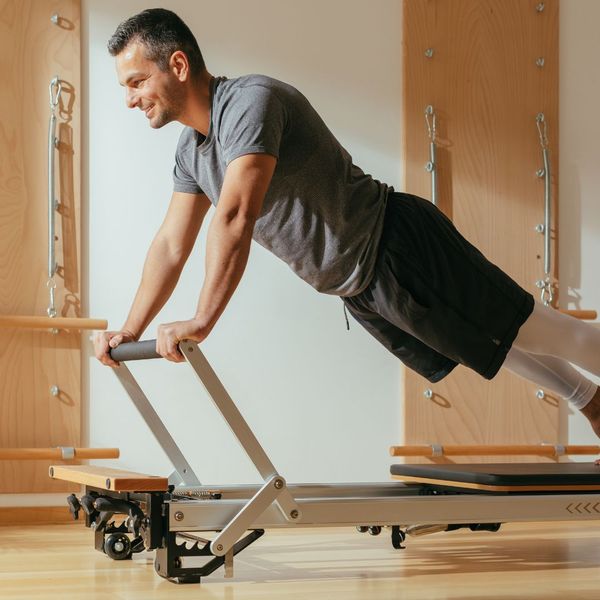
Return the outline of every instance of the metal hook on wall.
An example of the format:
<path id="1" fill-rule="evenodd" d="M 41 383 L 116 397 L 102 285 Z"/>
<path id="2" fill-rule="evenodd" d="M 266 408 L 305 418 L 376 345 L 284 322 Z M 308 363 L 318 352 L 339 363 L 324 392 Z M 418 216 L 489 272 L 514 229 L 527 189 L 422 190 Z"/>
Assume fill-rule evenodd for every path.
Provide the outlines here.
<path id="1" fill-rule="evenodd" d="M 544 177 L 544 223 L 537 226 L 536 231 L 544 234 L 544 277 L 536 282 L 536 286 L 541 290 L 541 299 L 544 305 L 549 306 L 553 300 L 553 289 L 551 277 L 551 221 L 552 217 L 551 208 L 551 173 L 549 151 L 549 145 L 547 133 L 547 124 L 544 113 L 540 112 L 536 117 L 536 124 L 542 151 L 543 163 L 543 168 L 538 170 L 535 174 L 540 178 Z"/>
<path id="2" fill-rule="evenodd" d="M 437 205 L 437 176 L 436 153 L 436 115 L 432 105 L 428 105 L 425 110 L 425 118 L 429 140 L 430 156 L 428 161 L 425 166 L 426 171 L 431 174 L 431 200 L 434 205 Z"/>

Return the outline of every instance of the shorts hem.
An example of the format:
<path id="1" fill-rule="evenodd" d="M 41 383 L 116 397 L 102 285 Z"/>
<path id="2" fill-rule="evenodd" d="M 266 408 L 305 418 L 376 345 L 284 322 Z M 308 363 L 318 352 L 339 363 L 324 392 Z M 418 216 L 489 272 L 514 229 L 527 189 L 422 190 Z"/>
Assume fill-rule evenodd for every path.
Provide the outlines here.
<path id="1" fill-rule="evenodd" d="M 497 351 L 494 356 L 490 365 L 485 372 L 480 374 L 486 379 L 490 380 L 494 378 L 502 366 L 516 338 L 520 328 L 530 316 L 533 311 L 535 303 L 534 297 L 530 294 L 528 294 L 512 325 L 499 346 Z"/>
<path id="2" fill-rule="evenodd" d="M 431 383 L 437 383 L 443 379 L 453 371 L 458 365 L 458 363 L 449 359 L 446 367 L 437 371 L 433 374 L 425 378 Z"/>

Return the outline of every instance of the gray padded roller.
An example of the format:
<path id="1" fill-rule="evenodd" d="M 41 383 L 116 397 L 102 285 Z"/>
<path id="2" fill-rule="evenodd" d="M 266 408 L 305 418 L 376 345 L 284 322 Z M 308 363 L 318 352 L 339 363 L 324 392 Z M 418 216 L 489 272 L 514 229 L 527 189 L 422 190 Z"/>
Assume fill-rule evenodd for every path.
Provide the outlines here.
<path id="1" fill-rule="evenodd" d="M 110 351 L 110 355 L 112 359 L 118 362 L 124 361 L 141 360 L 160 358 L 162 358 L 156 351 L 156 339 L 137 342 L 123 343 Z"/>

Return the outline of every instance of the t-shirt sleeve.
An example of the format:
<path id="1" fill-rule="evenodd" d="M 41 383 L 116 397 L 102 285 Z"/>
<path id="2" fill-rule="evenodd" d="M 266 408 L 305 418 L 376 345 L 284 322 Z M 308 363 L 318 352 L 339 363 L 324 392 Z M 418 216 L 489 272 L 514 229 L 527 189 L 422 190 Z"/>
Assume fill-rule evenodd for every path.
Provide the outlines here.
<path id="1" fill-rule="evenodd" d="M 188 168 L 186 167 L 183 155 L 185 151 L 185 142 L 183 134 L 178 144 L 175 156 L 175 164 L 173 170 L 173 179 L 174 183 L 173 190 L 176 192 L 180 192 L 194 194 L 199 194 L 203 193 L 196 180 L 190 173 Z"/>
<path id="2" fill-rule="evenodd" d="M 278 158 L 281 141 L 286 123 L 286 108 L 272 90 L 264 86 L 251 86 L 238 90 L 239 95 L 223 112 L 219 129 L 219 139 L 226 164 L 243 155 L 255 153 L 266 153 Z"/>

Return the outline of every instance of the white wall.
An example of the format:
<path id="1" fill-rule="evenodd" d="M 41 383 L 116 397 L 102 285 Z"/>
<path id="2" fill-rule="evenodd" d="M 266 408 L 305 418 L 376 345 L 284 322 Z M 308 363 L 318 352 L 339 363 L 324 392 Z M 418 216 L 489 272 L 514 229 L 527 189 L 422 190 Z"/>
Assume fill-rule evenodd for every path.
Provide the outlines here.
<path id="1" fill-rule="evenodd" d="M 316 294 L 261 248 L 255 247 L 242 285 L 204 350 L 281 472 L 290 480 L 387 480 L 387 445 L 399 441 L 400 412 L 399 371 L 396 361 L 355 325 L 346 333 L 340 300 Z M 306 94 L 362 168 L 400 189 L 401 7 L 400 0 L 302 0 L 231 0 L 217 3 L 176 1 L 166 4 L 185 19 L 197 35 L 211 73 L 231 76 L 252 72 L 266 73 L 294 84 Z M 149 129 L 143 115 L 127 110 L 104 44 L 120 20 L 146 7 L 146 2 L 106 0 L 102 3 L 83 0 L 88 60 L 87 121 L 85 128 L 89 165 L 84 201 L 89 204 L 89 314 L 109 318 L 112 327 L 120 326 L 135 290 L 147 246 L 162 217 L 170 194 L 172 156 L 180 128 L 171 126 L 157 132 Z M 563 300 L 580 298 L 579 307 L 600 309 L 600 289 L 595 258 L 599 251 L 600 205 L 595 198 L 600 176 L 596 168 L 599 122 L 595 109 L 600 97 L 600 77 L 596 62 L 600 46 L 593 27 L 600 17 L 600 3 L 591 0 L 561 2 L 560 266 Z M 257 480 L 257 476 L 184 366 L 154 362 L 132 366 L 203 481 L 218 483 Z M 169 465 L 112 374 L 89 359 L 89 444 L 122 448 L 121 466 L 157 473 L 167 472 Z M 202 239 L 174 296 L 156 322 L 191 316 L 202 279 Z M 563 408 L 563 436 L 573 443 L 596 442 L 584 420 Z"/>
<path id="2" fill-rule="evenodd" d="M 600 180 L 599 157 L 600 121 L 598 117 L 598 106 L 600 99 L 600 70 L 597 65 L 600 54 L 600 39 L 597 34 L 597 24 L 600 18 L 600 3 L 596 0 L 563 0 L 560 5 L 560 162 L 559 183 L 560 213 L 559 221 L 560 241 L 559 263 L 560 267 L 561 297 L 564 305 L 569 300 L 569 308 L 586 308 L 600 311 L 600 271 L 597 266 L 600 255 Z M 568 409 L 569 415 L 564 427 L 570 443 L 599 443 L 584 417 Z"/>
<path id="3" fill-rule="evenodd" d="M 292 481 L 382 480 L 388 478 L 388 445 L 398 442 L 400 415 L 398 362 L 354 323 L 347 333 L 340 299 L 318 295 L 275 258 L 256 245 L 240 288 L 203 350 L 282 474 Z M 195 32 L 211 73 L 231 77 L 256 71 L 287 81 L 302 90 L 364 170 L 397 187 L 400 171 L 401 40 L 399 34 L 401 4 L 395 0 L 357 1 L 342 0 L 187 2 L 179 0 L 164 4 L 179 14 Z M 105 43 L 121 20 L 148 6 L 143 0 L 83 2 L 87 59 L 87 113 L 84 117 L 89 167 L 84 203 L 88 204 L 89 313 L 108 318 L 112 328 L 121 326 L 137 286 L 146 250 L 163 216 L 171 193 L 173 154 L 181 126 L 173 125 L 158 131 L 151 130 L 141 112 L 128 110 L 114 71 L 114 60 L 106 52 Z M 256 473 L 186 367 L 155 360 L 131 367 L 204 483 L 259 481 Z M 89 443 L 93 446 L 119 446 L 122 454 L 120 465 L 154 473 L 167 473 L 170 466 L 111 372 L 89 359 Z M 203 237 L 197 246 L 172 300 L 147 332 L 153 338 L 156 323 L 192 317 L 203 276 Z"/>

